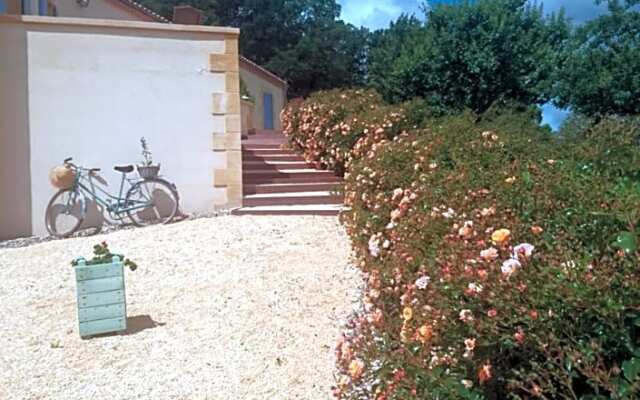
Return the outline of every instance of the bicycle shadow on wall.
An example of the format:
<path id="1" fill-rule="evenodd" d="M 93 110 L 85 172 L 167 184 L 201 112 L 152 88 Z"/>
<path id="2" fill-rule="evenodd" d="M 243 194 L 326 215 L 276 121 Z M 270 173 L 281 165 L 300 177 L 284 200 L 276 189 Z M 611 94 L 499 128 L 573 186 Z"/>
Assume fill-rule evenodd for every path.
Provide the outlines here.
<path id="1" fill-rule="evenodd" d="M 114 214 L 110 213 L 102 206 L 93 200 L 86 199 L 86 212 L 83 221 L 78 230 L 86 235 L 92 235 L 100 233 L 105 228 L 120 226 L 121 227 L 136 227 L 127 217 L 117 218 Z M 159 191 L 154 194 L 154 202 L 156 205 L 156 210 L 146 209 L 136 212 L 138 219 L 145 221 L 152 221 L 157 220 L 158 216 L 163 217 L 170 215 L 174 207 L 174 203 L 172 198 L 162 191 Z M 76 204 L 71 212 L 75 218 L 79 218 L 82 213 L 80 204 Z M 56 218 L 61 214 L 65 213 L 65 209 L 59 206 L 52 218 Z M 177 216 L 181 216 L 182 212 L 178 212 Z"/>
<path id="2" fill-rule="evenodd" d="M 94 230 L 96 234 L 101 231 L 105 226 L 111 226 L 134 227 L 136 226 L 125 214 L 119 218 L 95 201 L 87 199 L 87 212 L 84 220 L 79 230 Z M 135 212 L 135 218 L 146 223 L 151 224 L 161 218 L 165 218 L 171 214 L 175 206 L 174 200 L 165 192 L 160 190 L 155 190 L 150 196 L 155 206 L 153 209 L 147 208 Z M 178 210 L 176 217 L 183 214 Z"/>
<path id="3" fill-rule="evenodd" d="M 123 172 L 119 195 L 114 195 L 107 192 L 108 182 L 98 174 L 99 168 L 89 169 L 76 166 L 67 160 L 67 164 L 73 173 L 73 184 L 67 189 L 61 189 L 52 199 L 47 209 L 46 218 L 47 228 L 52 236 L 61 237 L 69 237 L 79 232 L 83 236 L 99 233 L 104 227 L 121 226 L 145 226 L 174 221 L 174 217 L 183 215 L 179 210 L 179 198 L 174 185 L 161 178 L 130 178 L 125 175 L 133 171 L 133 166 L 127 167 L 126 171 L 121 171 L 123 167 L 116 167 L 117 171 Z M 123 188 L 126 181 L 131 185 L 124 198 Z"/>

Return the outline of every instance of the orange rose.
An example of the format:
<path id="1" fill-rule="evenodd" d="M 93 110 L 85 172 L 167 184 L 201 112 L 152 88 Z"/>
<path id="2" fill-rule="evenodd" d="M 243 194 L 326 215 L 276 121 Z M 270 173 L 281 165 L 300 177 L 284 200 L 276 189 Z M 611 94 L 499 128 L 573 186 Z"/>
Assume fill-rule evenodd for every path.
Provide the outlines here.
<path id="1" fill-rule="evenodd" d="M 423 343 L 427 343 L 432 339 L 433 335 L 433 330 L 431 326 L 427 324 L 423 324 L 417 331 L 417 339 Z"/>
<path id="2" fill-rule="evenodd" d="M 539 226 L 534 226 L 530 228 L 532 232 L 533 233 L 537 235 L 538 235 L 544 232 L 543 228 Z"/>
<path id="3" fill-rule="evenodd" d="M 478 378 L 480 383 L 482 384 L 488 381 L 492 378 L 492 369 L 491 365 L 488 361 L 479 369 L 478 374 Z"/>

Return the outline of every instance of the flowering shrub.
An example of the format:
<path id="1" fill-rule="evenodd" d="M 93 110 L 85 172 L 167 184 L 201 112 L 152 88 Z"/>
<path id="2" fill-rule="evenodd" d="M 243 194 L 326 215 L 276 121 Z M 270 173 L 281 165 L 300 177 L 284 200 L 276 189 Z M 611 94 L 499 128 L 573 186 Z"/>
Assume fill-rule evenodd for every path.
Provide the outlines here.
<path id="1" fill-rule="evenodd" d="M 318 167 L 328 168 L 342 174 L 350 160 L 365 152 L 368 147 L 394 137 L 423 117 L 424 109 L 423 103 L 415 101 L 399 106 L 390 106 L 384 104 L 380 95 L 372 90 L 333 90 L 314 94 L 307 99 L 292 101 L 282 113 L 283 131 L 294 148 L 302 152 L 307 162 L 314 163 Z"/>
<path id="2" fill-rule="evenodd" d="M 311 150 L 305 155 L 328 165 L 346 161 L 345 198 L 349 209 L 341 217 L 352 240 L 356 262 L 367 278 L 362 311 L 354 315 L 336 349 L 340 376 L 333 393 L 340 399 L 587 399 L 632 399 L 640 395 L 640 274 L 637 243 L 640 202 L 638 179 L 638 130 L 615 128 L 615 123 L 605 121 L 599 128 L 600 133 L 579 141 L 558 139 L 540 129 L 530 115 L 505 112 L 479 118 L 471 113 L 431 121 L 418 129 L 379 141 L 358 133 L 350 158 L 338 158 L 331 150 L 340 147 L 332 136 L 341 131 L 339 112 L 311 102 L 297 107 L 304 115 L 287 117 L 289 135 Z M 621 168 L 610 168 L 611 148 L 621 147 L 630 161 Z M 303 124 L 310 124 L 299 134 L 293 132 Z M 624 246 L 619 243 L 622 234 L 627 240 Z"/>

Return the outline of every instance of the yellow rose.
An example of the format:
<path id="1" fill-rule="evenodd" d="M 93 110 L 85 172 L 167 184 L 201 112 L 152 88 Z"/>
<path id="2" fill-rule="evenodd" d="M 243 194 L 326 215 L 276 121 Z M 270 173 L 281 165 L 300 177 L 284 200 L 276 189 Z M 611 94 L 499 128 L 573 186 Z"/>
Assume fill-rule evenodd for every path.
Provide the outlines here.
<path id="1" fill-rule="evenodd" d="M 403 317 L 405 321 L 410 321 L 413 315 L 413 311 L 411 307 L 405 307 L 403 310 Z"/>
<path id="2" fill-rule="evenodd" d="M 349 365 L 348 369 L 350 375 L 353 379 L 357 379 L 361 377 L 364 369 L 364 363 L 360 360 L 353 360 Z"/>
<path id="3" fill-rule="evenodd" d="M 511 232 L 507 229 L 500 229 L 495 231 L 492 233 L 491 238 L 495 243 L 501 244 L 505 242 L 510 238 Z"/>

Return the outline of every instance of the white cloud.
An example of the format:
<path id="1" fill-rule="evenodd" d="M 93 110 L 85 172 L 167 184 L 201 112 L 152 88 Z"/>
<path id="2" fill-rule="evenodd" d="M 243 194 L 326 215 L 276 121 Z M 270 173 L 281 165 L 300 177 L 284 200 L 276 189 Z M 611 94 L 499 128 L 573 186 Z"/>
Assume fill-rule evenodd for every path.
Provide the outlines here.
<path id="1" fill-rule="evenodd" d="M 364 26 L 373 30 L 387 27 L 391 21 L 395 20 L 403 13 L 413 13 L 420 14 L 420 5 L 423 3 L 419 0 L 383 0 L 369 1 L 347 0 L 339 0 L 342 7 L 342 11 L 341 18 L 347 22 L 351 23 L 356 26 Z"/>

